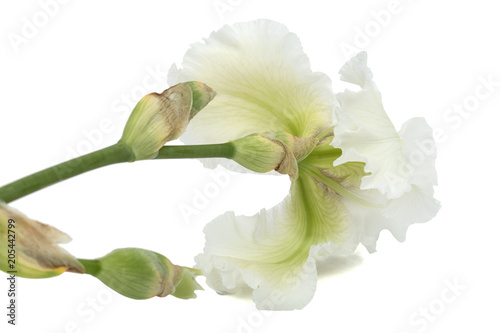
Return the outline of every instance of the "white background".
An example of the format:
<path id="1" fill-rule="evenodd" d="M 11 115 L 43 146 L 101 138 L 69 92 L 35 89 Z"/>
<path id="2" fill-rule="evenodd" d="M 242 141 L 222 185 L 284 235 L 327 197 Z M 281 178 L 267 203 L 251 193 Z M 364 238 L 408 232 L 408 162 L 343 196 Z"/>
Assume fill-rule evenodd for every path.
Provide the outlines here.
<path id="1" fill-rule="evenodd" d="M 261 312 L 245 297 L 220 296 L 207 287 L 195 300 L 185 301 L 170 297 L 135 302 L 110 291 L 93 277 L 68 273 L 49 280 L 18 280 L 18 326 L 7 325 L 7 280 L 0 279 L 0 332 L 118 332 L 122 331 L 275 332 L 499 332 L 498 238 L 499 234 L 497 156 L 500 96 L 499 12 L 491 1 L 409 1 L 266 1 L 260 0 L 182 1 L 68 1 L 44 10 L 49 0 L 3 1 L 0 7 L 0 184 L 4 184 L 88 150 L 99 149 L 118 141 L 126 116 L 142 93 L 167 89 L 166 72 L 173 62 L 179 63 L 188 46 L 225 24 L 266 17 L 283 23 L 300 37 L 314 70 L 325 72 L 332 78 L 336 92 L 343 88 L 336 73 L 349 56 L 341 49 L 350 46 L 368 50 L 368 63 L 373 71 L 387 111 L 397 128 L 409 117 L 424 116 L 434 128 L 440 129 L 437 166 L 440 184 L 435 193 L 444 206 L 433 221 L 410 228 L 406 242 L 400 243 L 384 232 L 380 237 L 377 254 L 369 255 L 361 249 L 357 255 L 322 268 L 315 297 L 304 310 L 289 312 Z M 108 167 L 59 184 L 11 204 L 29 216 L 66 231 L 74 240 L 64 247 L 80 258 L 95 258 L 121 247 L 141 247 L 160 252 L 179 265 L 192 265 L 194 257 L 204 246 L 203 225 L 228 209 L 246 215 L 276 205 L 288 193 L 288 179 L 265 175 L 229 175 L 221 169 L 212 174 L 197 161 L 154 161 Z M 180 212 L 189 206 L 198 213 L 188 216 Z M 14 35 L 25 40 L 15 47 L 11 41 Z M 26 21 L 40 26 L 34 30 L 28 30 Z M 490 79 L 497 85 L 486 86 L 480 81 Z M 461 115 L 452 109 L 457 106 L 465 110 Z M 229 181 L 216 183 L 214 176 Z M 161 72 L 154 80 L 151 70 Z M 459 284 L 459 289 L 450 289 L 450 284 Z"/>

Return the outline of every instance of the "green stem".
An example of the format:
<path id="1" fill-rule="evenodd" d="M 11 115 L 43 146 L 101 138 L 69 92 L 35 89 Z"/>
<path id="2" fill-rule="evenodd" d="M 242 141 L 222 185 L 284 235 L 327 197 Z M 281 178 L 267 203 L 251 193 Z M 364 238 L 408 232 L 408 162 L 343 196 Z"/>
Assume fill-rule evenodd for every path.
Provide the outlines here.
<path id="1" fill-rule="evenodd" d="M 123 143 L 118 143 L 114 145 L 76 158 L 38 172 L 8 184 L 0 188 L 0 199 L 7 203 L 11 202 L 32 193 L 57 183 L 92 170 L 109 165 L 123 162 L 132 161 L 134 157 L 131 151 Z"/>
<path id="2" fill-rule="evenodd" d="M 226 158 L 231 159 L 234 155 L 235 150 L 234 145 L 230 142 L 219 144 L 196 145 L 176 146 L 165 146 L 160 149 L 158 155 L 153 159 L 171 159 L 194 158 Z"/>
<path id="3" fill-rule="evenodd" d="M 100 262 L 97 260 L 77 259 L 84 267 L 85 269 L 85 274 L 89 274 L 90 275 L 95 276 L 100 272 L 101 268 Z"/>
<path id="4" fill-rule="evenodd" d="M 0 201 L 8 203 L 47 187 L 54 184 L 95 169 L 114 164 L 134 161 L 134 155 L 126 145 L 120 142 L 112 146 L 68 161 L 35 173 L 6 185 L 0 188 Z M 196 158 L 207 158 L 214 157 L 231 158 L 234 154 L 234 146 L 231 142 L 219 144 L 187 146 L 166 146 L 161 148 L 158 155 L 155 159 Z"/>

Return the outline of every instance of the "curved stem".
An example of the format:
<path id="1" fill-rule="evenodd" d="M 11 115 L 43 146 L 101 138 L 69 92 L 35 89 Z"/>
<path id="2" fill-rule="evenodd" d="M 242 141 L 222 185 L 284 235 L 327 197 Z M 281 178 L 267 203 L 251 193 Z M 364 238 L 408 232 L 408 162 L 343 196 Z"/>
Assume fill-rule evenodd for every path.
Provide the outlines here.
<path id="1" fill-rule="evenodd" d="M 114 145 L 68 161 L 35 173 L 6 185 L 0 188 L 0 201 L 8 203 L 47 187 L 54 184 L 95 169 L 114 164 L 134 161 L 134 155 L 125 144 L 120 142 Z M 158 154 L 154 159 L 202 158 L 211 158 L 215 157 L 230 158 L 234 155 L 234 145 L 231 142 L 219 144 L 186 146 L 165 146 L 161 148 Z"/>
<path id="2" fill-rule="evenodd" d="M 32 193 L 49 186 L 73 177 L 98 168 L 109 165 L 123 162 L 132 161 L 134 157 L 132 152 L 122 143 L 118 143 L 114 145 L 73 159 L 43 170 L 8 184 L 0 188 L 0 199 L 7 203 L 11 202 Z"/>

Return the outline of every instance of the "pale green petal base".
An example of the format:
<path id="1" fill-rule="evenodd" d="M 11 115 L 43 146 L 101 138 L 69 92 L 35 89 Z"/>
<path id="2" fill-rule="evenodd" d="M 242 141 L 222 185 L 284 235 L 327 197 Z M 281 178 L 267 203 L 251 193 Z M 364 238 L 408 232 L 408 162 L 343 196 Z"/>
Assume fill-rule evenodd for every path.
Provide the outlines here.
<path id="1" fill-rule="evenodd" d="M 337 194 L 325 191 L 317 181 L 307 175 L 300 175 L 298 179 L 292 183 L 291 194 L 279 205 L 270 210 L 264 210 L 253 216 L 236 216 L 231 212 L 224 214 L 206 226 L 205 231 L 207 242 L 203 253 L 196 258 L 197 267 L 206 275 L 208 285 L 220 292 L 231 293 L 236 289 L 241 281 L 254 289 L 253 297 L 258 309 L 290 310 L 303 308 L 311 299 L 314 293 L 316 284 L 316 260 L 337 255 L 344 255 L 353 251 L 358 243 L 358 238 L 350 228 L 349 215 Z M 332 244 L 330 252 L 321 256 L 316 252 L 311 250 L 323 242 Z"/>

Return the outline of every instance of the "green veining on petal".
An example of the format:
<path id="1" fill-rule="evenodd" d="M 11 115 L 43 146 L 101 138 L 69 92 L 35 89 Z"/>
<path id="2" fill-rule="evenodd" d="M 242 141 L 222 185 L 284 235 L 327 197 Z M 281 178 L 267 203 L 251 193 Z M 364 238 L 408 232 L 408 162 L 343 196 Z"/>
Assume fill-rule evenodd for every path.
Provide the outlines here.
<path id="1" fill-rule="evenodd" d="M 240 265 L 250 270 L 259 272 L 269 281 L 273 281 L 280 284 L 285 283 L 282 276 L 293 278 L 295 273 L 301 270 L 308 257 L 311 246 L 332 241 L 338 244 L 342 243 L 346 238 L 349 228 L 350 217 L 346 208 L 338 195 L 330 191 L 326 191 L 323 185 L 307 173 L 300 171 L 299 177 L 292 182 L 290 194 L 286 199 L 285 214 L 280 214 L 281 221 L 273 221 L 280 226 L 269 235 L 268 241 L 260 243 L 254 250 L 251 256 L 246 255 L 244 260 L 240 260 Z"/>
<path id="2" fill-rule="evenodd" d="M 299 247 L 308 249 L 312 245 L 324 242 L 333 241 L 338 243 L 342 242 L 347 226 L 348 213 L 337 194 L 326 191 L 322 184 L 304 170 L 300 170 L 299 177 L 292 185 L 291 193 L 292 193 L 291 203 L 294 216 L 299 225 L 302 243 Z"/>
<path id="3" fill-rule="evenodd" d="M 253 78 L 246 75 L 245 78 L 254 84 L 245 86 L 243 81 L 238 81 L 233 84 L 217 88 L 220 96 L 228 99 L 221 98 L 213 102 L 210 108 L 216 108 L 218 103 L 237 105 L 239 110 L 245 109 L 250 110 L 245 113 L 244 117 L 254 116 L 263 127 L 269 125 L 268 129 L 262 128 L 261 131 L 266 130 L 283 130 L 293 135 L 300 137 L 310 137 L 315 134 L 318 128 L 323 127 L 325 123 L 330 121 L 323 99 L 318 99 L 306 86 L 299 86 L 292 80 L 291 84 L 284 80 L 276 80 L 261 76 L 258 76 Z"/>
<path id="4" fill-rule="evenodd" d="M 329 188 L 340 195 L 351 200 L 363 205 L 370 207 L 380 207 L 376 202 L 372 202 L 365 199 L 359 195 L 355 193 L 344 187 L 334 180 L 326 175 L 318 169 L 314 167 L 302 166 L 302 170 L 306 173 L 313 177 L 317 179 Z"/>
<path id="5" fill-rule="evenodd" d="M 298 163 L 299 177 L 292 181 L 290 195 L 286 198 L 281 211 L 268 211 L 271 216 L 267 215 L 261 218 L 272 219 L 272 223 L 267 224 L 264 232 L 268 233 L 264 239 L 257 238 L 251 241 L 257 242 L 256 246 L 239 259 L 239 265 L 262 276 L 267 281 L 281 285 L 293 282 L 307 260 L 311 246 L 329 242 L 333 242 L 340 245 L 351 236 L 350 214 L 344 204 L 343 197 L 353 200 L 364 205 L 373 206 L 372 202 L 366 200 L 359 195 L 359 191 L 353 192 L 365 174 L 364 169 L 364 163 L 346 163 L 340 166 L 334 167 L 333 162 L 341 156 L 342 151 L 333 147 L 329 144 L 331 140 L 328 130 L 324 130 L 320 135 L 320 144 L 311 151 Z"/>

